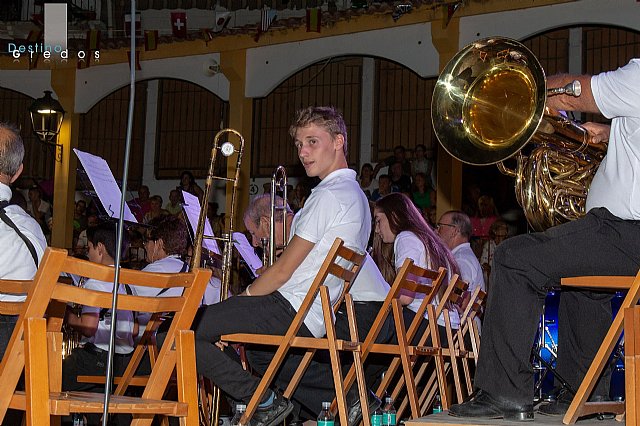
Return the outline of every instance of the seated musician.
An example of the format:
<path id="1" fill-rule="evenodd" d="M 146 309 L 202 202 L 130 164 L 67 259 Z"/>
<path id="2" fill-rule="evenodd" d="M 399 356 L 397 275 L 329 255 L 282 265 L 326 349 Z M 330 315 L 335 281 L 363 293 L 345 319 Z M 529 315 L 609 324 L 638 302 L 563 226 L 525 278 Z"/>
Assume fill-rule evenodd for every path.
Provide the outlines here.
<path id="1" fill-rule="evenodd" d="M 359 336 L 362 341 L 371 328 L 376 317 L 389 290 L 389 284 L 385 281 L 372 258 L 368 255 L 358 276 L 352 285 L 350 291 L 354 301 Z M 320 362 L 313 360 L 293 395 L 294 402 L 300 404 L 301 411 L 298 415 L 298 420 L 306 419 L 311 420 L 315 419 L 321 403 L 335 399 L 335 390 L 332 380 L 327 380 L 331 375 L 331 365 L 325 360 Z M 271 203 L 271 194 L 262 194 L 252 199 L 244 215 L 244 223 L 251 236 L 254 247 L 259 247 L 263 238 L 269 238 Z M 359 424 L 361 409 L 356 386 L 354 385 L 347 396 L 349 408 L 349 424 Z M 336 314 L 336 334 L 338 339 L 350 340 L 349 324 L 344 303 Z M 377 340 L 378 343 L 388 343 L 394 339 L 393 323 L 388 323 L 383 327 Z M 277 211 L 275 232 L 276 246 L 281 247 L 284 241 L 282 229 L 282 211 Z M 260 371 L 260 367 L 267 368 L 269 364 L 260 366 L 254 355 L 264 348 L 257 348 L 257 350 L 247 350 L 247 356 L 253 368 Z M 292 225 L 293 214 L 287 207 L 286 232 L 288 236 Z M 370 407 L 372 412 L 382 403 L 373 393 L 370 397 Z M 367 383 L 374 381 L 379 369 L 367 369 Z M 280 376 L 276 378 L 278 386 L 284 388 L 288 383 L 288 378 Z M 347 356 L 342 363 L 345 374 L 350 367 L 352 359 Z M 276 205 L 282 205 L 282 198 L 276 195 Z M 294 365 L 293 361 L 294 355 L 290 355 L 290 361 Z"/>
<path id="2" fill-rule="evenodd" d="M 373 256 L 386 279 L 391 282 L 395 277 L 396 272 L 402 265 L 406 258 L 412 259 L 416 265 L 433 270 L 443 267 L 448 270 L 447 282 L 443 282 L 433 303 L 437 303 L 444 292 L 446 284 L 453 274 L 459 274 L 459 268 L 450 250 L 427 223 L 413 203 L 406 195 L 399 193 L 392 193 L 381 198 L 375 202 L 374 212 L 375 228 L 374 250 Z M 399 299 L 409 308 L 403 310 L 404 321 L 407 326 L 413 321 L 423 299 L 418 293 L 414 295 L 404 295 Z M 444 314 L 441 314 L 438 320 L 442 345 L 446 345 Z M 459 317 L 456 309 L 450 309 L 451 326 L 456 329 L 459 325 Z M 427 322 L 423 320 L 413 343 L 426 331 Z"/>
<path id="3" fill-rule="evenodd" d="M 4 214 L 0 223 L 0 244 L 2 251 L 0 258 L 0 279 L 8 279 L 25 280 L 32 279 L 36 272 L 41 258 L 47 245 L 45 237 L 39 224 L 19 206 L 9 205 L 9 201 L 12 197 L 12 191 L 9 186 L 19 177 L 23 169 L 24 145 L 17 128 L 12 125 L 0 122 L 0 209 Z M 8 344 L 18 317 L 17 315 L 0 315 L 0 361 Z M 0 293 L 0 301 L 24 301 L 27 296 L 19 296 Z"/>
<path id="4" fill-rule="evenodd" d="M 259 383 L 259 379 L 243 369 L 231 347 L 221 351 L 215 346 L 221 335 L 229 333 L 251 333 L 282 334 L 286 332 L 335 239 L 341 237 L 347 246 L 364 252 L 370 232 L 370 214 L 367 200 L 356 179 L 356 173 L 347 166 L 347 132 L 343 117 L 332 107 L 309 107 L 298 112 L 296 119 L 290 130 L 299 157 L 309 177 L 319 177 L 321 181 L 298 213 L 291 229 L 292 236 L 286 249 L 274 264 L 263 272 L 246 290 L 242 296 L 230 298 L 217 304 L 206 307 L 196 330 L 197 370 L 235 400 L 248 403 Z M 268 390 L 252 420 L 264 426 L 271 426 L 280 422 L 293 410 L 293 404 L 275 390 Z M 326 333 L 319 296 L 313 304 L 298 335 L 321 337 Z M 331 300 L 335 301 L 339 295 L 341 286 L 335 280 L 328 280 Z M 285 361 L 280 374 L 295 370 L 298 365 Z"/>
<path id="5" fill-rule="evenodd" d="M 143 268 L 142 272 L 167 273 L 173 273 L 186 272 L 190 269 L 188 263 L 183 260 L 186 254 L 189 243 L 189 235 L 184 219 L 178 216 L 170 215 L 164 215 L 155 218 L 149 222 L 149 226 L 144 239 L 145 254 L 148 265 Z M 150 287 L 130 285 L 133 295 L 151 297 L 176 297 L 182 295 L 183 288 L 162 289 Z M 203 305 L 217 303 L 220 299 L 220 282 L 218 278 L 212 277 L 208 284 L 203 297 Z M 140 328 L 138 336 L 142 337 L 144 329 L 152 314 L 140 312 L 137 317 Z M 161 345 L 161 337 L 157 343 Z M 168 329 L 164 325 L 161 329 Z"/>
<path id="6" fill-rule="evenodd" d="M 559 110 L 599 113 L 612 120 L 611 127 L 590 123 L 585 124 L 591 143 L 609 142 L 606 155 L 599 167 L 590 187 L 586 202 L 587 214 L 582 218 L 551 228 L 544 232 L 520 235 L 502 242 L 497 248 L 494 256 L 489 297 L 483 323 L 483 334 L 475 381 L 476 392 L 469 401 L 451 407 L 450 414 L 463 417 L 498 418 L 521 421 L 534 421 L 533 402 L 534 375 L 530 355 L 548 288 L 559 284 L 561 277 L 592 275 L 636 275 L 640 266 L 640 174 L 640 59 L 632 59 L 629 64 L 613 71 L 591 76 L 556 75 L 547 78 L 547 87 L 562 87 L 577 79 L 581 82 L 582 92 L 578 98 L 563 94 L 547 98 L 547 107 Z M 572 289 L 561 292 L 558 316 L 559 347 L 556 370 L 574 389 L 578 388 L 612 322 L 611 293 Z M 573 397 L 563 388 L 555 402 L 540 406 L 539 412 L 549 415 L 561 415 L 566 412 Z M 591 396 L 592 400 L 608 399 L 610 374 L 605 373 Z"/>
<path id="7" fill-rule="evenodd" d="M 77 375 L 105 375 L 108 355 L 110 332 L 112 321 L 112 312 L 108 309 L 102 309 L 97 307 L 83 306 L 79 315 L 69 310 L 66 316 L 66 323 L 82 334 L 82 346 L 75 349 L 63 360 L 62 391 L 91 391 L 102 392 L 104 385 L 78 382 Z M 87 229 L 88 251 L 88 257 L 91 262 L 113 266 L 116 247 L 117 227 L 115 222 L 106 222 Z M 129 311 L 118 310 L 115 339 L 113 369 L 115 375 L 121 375 L 126 368 L 133 350 L 134 338 L 137 333 L 134 321 L 133 312 Z M 100 281 L 93 279 L 88 279 L 80 285 L 88 289 L 106 292 L 111 292 L 113 288 L 113 283 Z M 122 253 L 127 250 L 126 232 L 123 236 Z M 119 294 L 126 294 L 125 285 L 120 285 Z M 89 420 L 91 424 L 97 424 L 100 416 Z"/>

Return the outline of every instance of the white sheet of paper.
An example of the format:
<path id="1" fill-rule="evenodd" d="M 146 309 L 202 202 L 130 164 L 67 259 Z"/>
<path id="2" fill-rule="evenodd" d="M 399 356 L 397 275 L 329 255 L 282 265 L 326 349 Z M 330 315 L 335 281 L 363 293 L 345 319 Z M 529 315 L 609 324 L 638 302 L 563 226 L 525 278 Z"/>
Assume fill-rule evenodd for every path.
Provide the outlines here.
<path id="1" fill-rule="evenodd" d="M 184 201 L 183 207 L 188 219 L 194 234 L 196 233 L 201 208 L 198 197 L 183 190 L 182 193 Z M 202 243 L 205 248 L 217 254 L 221 254 L 218 245 L 215 240 L 204 238 Z M 213 237 L 214 235 L 209 221 L 205 220 L 205 228 L 204 237 Z"/>
<path id="2" fill-rule="evenodd" d="M 245 235 L 239 232 L 234 232 L 233 234 L 234 246 L 238 251 L 240 255 L 244 260 L 251 270 L 255 276 L 260 275 L 255 272 L 264 265 L 261 260 L 255 253 L 254 249 L 248 241 Z"/>
<path id="3" fill-rule="evenodd" d="M 102 204 L 106 214 L 113 218 L 120 218 L 120 206 L 122 197 L 122 193 L 107 162 L 102 158 L 74 148 L 74 150 L 95 190 L 98 197 Z M 128 205 L 124 203 L 124 220 L 136 223 L 138 222 L 132 213 Z"/>

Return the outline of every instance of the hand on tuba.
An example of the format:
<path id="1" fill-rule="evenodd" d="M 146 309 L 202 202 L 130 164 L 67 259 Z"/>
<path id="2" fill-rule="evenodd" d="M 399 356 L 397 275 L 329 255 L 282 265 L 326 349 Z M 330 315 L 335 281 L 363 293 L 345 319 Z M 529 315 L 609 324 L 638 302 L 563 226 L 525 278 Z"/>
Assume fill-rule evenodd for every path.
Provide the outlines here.
<path id="1" fill-rule="evenodd" d="M 588 122 L 582 124 L 589 136 L 589 144 L 599 144 L 608 143 L 611 128 L 608 124 L 592 122 Z"/>

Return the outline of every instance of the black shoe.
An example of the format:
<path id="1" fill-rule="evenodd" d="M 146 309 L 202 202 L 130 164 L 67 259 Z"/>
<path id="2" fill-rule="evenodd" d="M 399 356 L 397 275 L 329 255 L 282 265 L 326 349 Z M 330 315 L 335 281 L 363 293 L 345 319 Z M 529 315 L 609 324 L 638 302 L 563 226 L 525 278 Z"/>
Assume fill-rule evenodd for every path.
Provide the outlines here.
<path id="1" fill-rule="evenodd" d="M 567 390 L 563 388 L 557 395 L 556 400 L 539 406 L 537 410 L 540 414 L 551 416 L 564 416 L 568 410 L 574 396 Z M 606 401 L 609 399 L 601 395 L 594 395 L 588 400 L 592 402 L 601 402 Z"/>
<path id="2" fill-rule="evenodd" d="M 271 426 L 276 425 L 284 421 L 284 420 L 293 410 L 294 406 L 292 402 L 282 396 L 278 391 L 274 391 L 274 400 L 272 404 L 266 407 L 257 409 L 250 421 L 251 426 Z"/>
<path id="3" fill-rule="evenodd" d="M 347 413 L 348 417 L 348 426 L 355 426 L 359 425 L 362 420 L 362 409 L 359 397 L 359 395 L 350 403 L 348 407 Z M 376 410 L 381 407 L 382 403 L 380 399 L 369 389 L 367 392 L 369 412 L 372 413 Z"/>
<path id="4" fill-rule="evenodd" d="M 519 404 L 504 398 L 491 396 L 488 392 L 479 389 L 469 400 L 461 404 L 452 405 L 449 410 L 449 414 L 458 417 L 486 418 L 491 419 L 502 418 L 506 420 L 517 421 L 534 421 L 533 404 Z"/>

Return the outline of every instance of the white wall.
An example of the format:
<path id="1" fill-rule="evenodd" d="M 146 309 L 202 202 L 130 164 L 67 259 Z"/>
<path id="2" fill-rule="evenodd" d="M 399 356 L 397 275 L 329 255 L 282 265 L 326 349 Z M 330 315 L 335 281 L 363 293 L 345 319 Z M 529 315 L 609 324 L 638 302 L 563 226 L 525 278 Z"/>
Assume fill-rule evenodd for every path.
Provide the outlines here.
<path id="1" fill-rule="evenodd" d="M 430 23 L 400 26 L 390 21 L 389 27 L 379 30 L 251 49 L 247 50 L 246 93 L 247 97 L 263 97 L 284 80 L 309 65 L 330 57 L 349 55 L 361 55 L 369 57 L 380 57 L 398 62 L 424 77 L 438 75 L 438 54 L 432 43 Z M 552 29 L 569 25 L 593 24 L 618 26 L 640 31 L 640 5 L 634 0 L 583 0 L 581 1 L 514 11 L 464 17 L 460 21 L 460 48 L 480 38 L 497 35 L 521 39 Z M 149 61 L 142 61 L 142 70 L 137 72 L 137 80 L 151 80 L 159 78 L 177 78 L 195 83 L 209 90 L 225 100 L 229 100 L 229 81 L 221 74 L 212 75 L 206 71 L 212 60 L 219 62 L 219 53 Z M 81 113 L 88 111 L 98 101 L 114 91 L 128 84 L 129 68 L 127 64 L 96 66 L 78 71 L 76 82 L 76 112 Z M 155 116 L 157 97 L 151 96 L 155 83 L 151 81 L 148 101 L 146 139 L 143 176 L 152 193 L 160 194 L 166 199 L 170 190 L 177 184 L 176 180 L 158 180 L 154 177 L 155 145 Z M 41 97 L 43 90 L 50 90 L 50 71 L 0 71 L 0 86 L 19 91 L 33 97 Z M 372 125 L 371 102 L 373 74 L 372 61 L 365 60 L 364 72 L 362 129 L 363 141 L 360 153 L 361 163 L 371 161 L 371 147 L 367 140 Z M 147 23 L 168 20 L 167 10 L 143 16 Z M 258 194 L 262 192 L 262 185 L 267 179 L 251 180 Z M 217 196 L 222 210 L 224 205 L 222 190 Z M 201 19 L 210 20 L 212 15 L 208 12 Z M 572 56 L 572 62 L 580 60 Z M 195 25 L 196 17 L 190 21 Z"/>

